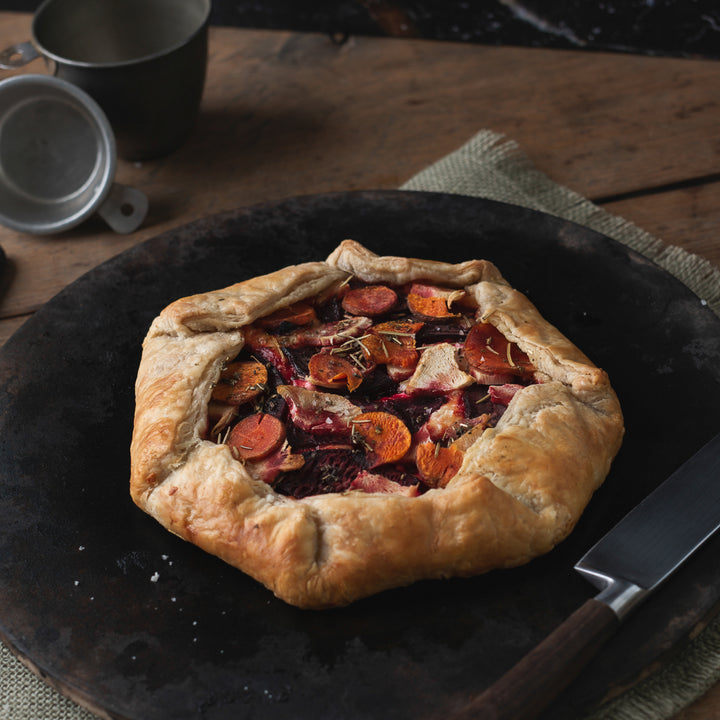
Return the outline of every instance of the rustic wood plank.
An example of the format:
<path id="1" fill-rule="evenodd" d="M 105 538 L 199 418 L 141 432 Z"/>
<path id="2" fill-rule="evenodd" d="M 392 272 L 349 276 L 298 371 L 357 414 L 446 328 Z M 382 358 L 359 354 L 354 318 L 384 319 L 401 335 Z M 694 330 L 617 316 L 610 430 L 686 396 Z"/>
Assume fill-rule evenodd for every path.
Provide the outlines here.
<path id="1" fill-rule="evenodd" d="M 129 237 L 103 232 L 99 220 L 93 220 L 81 229 L 57 238 L 40 238 L 6 232 L 1 242 L 7 254 L 8 262 L 0 288 L 2 300 L 0 315 L 13 316 L 29 313 L 38 308 L 67 284 L 105 260 L 139 241 L 173 225 L 159 220 L 153 221 L 141 232 Z M 720 182 L 706 185 L 603 205 L 605 209 L 630 221 L 667 243 L 680 246 L 720 266 L 720 245 L 717 241 L 717 229 L 720 225 Z"/>
<path id="2" fill-rule="evenodd" d="M 571 182 L 579 192 L 596 197 L 717 173 L 719 149 L 714 141 L 718 103 L 706 91 L 720 81 L 718 62 L 540 49 L 492 47 L 398 39 L 354 38 L 340 47 L 321 35 L 211 28 L 210 63 L 202 117 L 192 142 L 167 160 L 153 165 L 150 181 L 156 183 L 177 176 L 178 189 L 185 173 L 213 168 L 216 181 L 194 189 L 216 208 L 233 189 L 249 190 L 252 198 L 265 198 L 272 187 L 275 196 L 310 185 L 311 191 L 394 186 L 466 140 L 470 132 L 487 126 L 515 138 L 561 182 Z M 28 36 L 30 17 L 24 14 L 0 13 L 0 44 Z M 44 72 L 43 64 L 36 60 L 25 71 Z"/>
<path id="3" fill-rule="evenodd" d="M 212 28 L 208 80 L 200 121 L 188 144 L 167 158 L 142 164 L 119 163 L 117 181 L 138 187 L 150 196 L 151 209 L 144 227 L 129 237 L 112 235 L 98 219 L 57 237 L 37 238 L 0 228 L 0 243 L 10 255 L 13 277 L 0 306 L 0 318 L 31 312 L 80 274 L 131 245 L 164 230 L 222 210 L 303 193 L 395 187 L 428 164 L 460 145 L 482 126 L 501 130 L 519 142 L 538 166 L 556 180 L 590 196 L 602 196 L 713 173 L 718 166 L 720 147 L 715 143 L 716 103 L 704 101 L 707 86 L 720 80 L 720 63 L 527 49 L 497 48 L 374 38 L 354 38 L 341 47 L 320 35 Z M 0 12 L 0 45 L 28 38 L 30 16 Z M 27 71 L 44 72 L 38 60 Z"/>
<path id="4" fill-rule="evenodd" d="M 8 256 L 8 264 L 0 284 L 0 297 L 11 294 L 14 305 L 20 308 L 21 316 L 4 319 L 0 324 L 0 346 L 10 337 L 32 311 L 43 304 L 67 284 L 109 257 L 134 244 L 139 239 L 94 232 L 100 225 L 99 221 L 94 221 L 81 231 L 76 231 L 73 241 L 64 246 L 66 240 L 12 236 L 6 237 L 3 243 Z M 717 238 L 717 229 L 720 225 L 720 182 L 711 184 L 604 204 L 604 209 L 635 224 L 668 244 L 682 247 L 720 267 L 720 244 Z M 57 267 L 58 254 L 62 255 L 63 267 Z"/>
<path id="5" fill-rule="evenodd" d="M 720 268 L 720 243 L 718 239 L 718 228 L 720 228 L 720 182 L 715 182 L 671 192 L 666 192 L 609 203 L 601 205 L 604 209 L 636 224 L 667 244 L 678 246 L 707 260 Z"/>
<path id="6" fill-rule="evenodd" d="M 707 147 L 713 136 L 706 124 L 717 122 L 712 103 L 701 103 L 706 82 L 718 80 L 720 65 L 716 63 L 539 50 L 471 47 L 453 44 L 361 38 L 338 47 L 322 36 L 275 32 L 246 32 L 213 27 L 210 68 L 202 115 L 196 132 L 186 146 L 169 158 L 145 164 L 120 163 L 117 180 L 143 189 L 151 198 L 151 212 L 142 230 L 128 237 L 113 235 L 97 220 L 56 238 L 37 238 L 2 229 L 0 239 L 11 260 L 12 282 L 6 287 L 0 317 L 31 312 L 74 278 L 123 249 L 168 228 L 220 210 L 301 193 L 375 187 L 392 188 L 469 137 L 470 128 L 493 127 L 518 140 L 538 167 L 560 182 L 591 196 L 614 194 L 711 173 L 716 167 L 720 148 Z M 709 232 L 717 217 L 717 184 L 667 195 L 677 201 L 677 208 L 651 198 L 637 198 L 607 206 L 659 236 L 718 261 Z M 29 35 L 30 17 L 24 14 L 1 13 L 0 42 L 23 39 Z M 683 204 L 698 208 L 683 218 Z M 655 128 L 645 123 L 652 107 Z M 25 71 L 44 71 L 37 61 Z M 573 86 L 584 88 L 579 94 L 567 92 Z"/>
<path id="7" fill-rule="evenodd" d="M 281 187 L 297 172 L 306 173 L 316 189 L 394 186 L 464 142 L 474 130 L 488 127 L 516 139 L 557 181 L 569 183 L 585 195 L 596 197 L 717 173 L 720 150 L 714 142 L 718 102 L 707 98 L 707 88 L 720 82 L 720 63 L 518 48 L 492 48 L 443 43 L 356 38 L 340 48 L 318 35 L 226 33 L 219 28 L 214 35 L 204 121 L 195 140 L 199 155 L 217 159 L 231 184 L 246 176 L 264 185 L 269 177 Z M 289 172 L 276 176 L 272 171 L 280 162 Z M 228 139 L 227 143 L 215 142 L 218 134 Z M 241 152 L 233 155 L 233 138 Z"/>

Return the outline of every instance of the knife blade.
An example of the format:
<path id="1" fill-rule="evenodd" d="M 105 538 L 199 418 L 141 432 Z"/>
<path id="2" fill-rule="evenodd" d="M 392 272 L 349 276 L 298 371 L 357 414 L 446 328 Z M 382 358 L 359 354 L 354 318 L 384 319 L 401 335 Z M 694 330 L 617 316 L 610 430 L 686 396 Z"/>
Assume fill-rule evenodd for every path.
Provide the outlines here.
<path id="1" fill-rule="evenodd" d="M 533 720 L 574 680 L 633 611 L 720 528 L 720 434 L 712 439 L 630 512 L 588 551 L 574 566 L 575 570 L 592 583 L 601 592 L 587 601 L 526 656 L 483 693 L 469 702 L 452 720 Z"/>

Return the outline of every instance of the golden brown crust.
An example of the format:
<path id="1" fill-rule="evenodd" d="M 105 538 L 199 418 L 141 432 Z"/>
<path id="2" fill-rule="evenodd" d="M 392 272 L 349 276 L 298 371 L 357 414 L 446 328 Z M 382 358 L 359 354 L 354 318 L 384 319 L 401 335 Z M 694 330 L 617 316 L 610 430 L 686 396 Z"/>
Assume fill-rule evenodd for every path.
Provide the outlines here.
<path id="1" fill-rule="evenodd" d="M 171 531 L 251 575 L 287 602 L 308 609 L 342 605 L 371 594 L 421 579 L 472 575 L 496 568 L 516 566 L 550 550 L 571 531 L 594 491 L 603 481 L 622 440 L 623 426 L 619 404 L 606 375 L 542 317 L 525 296 L 511 288 L 491 262 L 474 260 L 456 265 L 404 258 L 378 257 L 353 241 L 344 241 L 325 261 L 294 266 L 217 291 L 177 300 L 156 318 L 146 338 L 136 386 L 136 411 L 131 453 L 131 493 L 135 502 Z M 277 494 L 269 485 L 252 479 L 243 464 L 233 459 L 229 446 L 204 440 L 208 400 L 223 363 L 243 348 L 243 326 L 285 305 L 329 291 L 350 274 L 368 282 L 402 282 L 421 280 L 465 288 L 476 298 L 482 315 L 529 356 L 543 382 L 519 391 L 496 427 L 486 431 L 466 452 L 462 468 L 444 489 L 433 489 L 417 497 L 357 492 L 333 493 L 298 500 Z"/>

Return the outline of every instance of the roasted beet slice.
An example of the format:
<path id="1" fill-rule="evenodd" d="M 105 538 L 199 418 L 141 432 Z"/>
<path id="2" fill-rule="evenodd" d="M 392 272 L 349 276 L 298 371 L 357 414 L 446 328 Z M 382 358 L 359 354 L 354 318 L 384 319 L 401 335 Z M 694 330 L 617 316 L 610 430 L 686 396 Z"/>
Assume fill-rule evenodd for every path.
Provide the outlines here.
<path id="1" fill-rule="evenodd" d="M 416 343 L 419 346 L 428 345 L 441 342 L 458 343 L 463 342 L 469 331 L 470 327 L 470 322 L 464 317 L 445 321 L 440 320 L 428 321 L 418 333 Z"/>
<path id="2" fill-rule="evenodd" d="M 288 413 L 288 407 L 283 397 L 275 392 L 268 396 L 263 403 L 262 407 L 262 411 L 277 418 L 283 422 L 286 422 Z"/>
<path id="3" fill-rule="evenodd" d="M 297 377 L 303 377 L 307 376 L 309 372 L 308 367 L 309 360 L 316 351 L 316 348 L 310 347 L 305 348 L 293 348 L 295 349 L 284 348 L 283 352 L 290 362 L 295 371 Z"/>
<path id="4" fill-rule="evenodd" d="M 392 481 L 404 486 L 419 486 L 420 492 L 425 491 L 428 487 L 422 480 L 417 473 L 415 467 L 411 464 L 400 463 L 395 465 L 386 465 L 380 470 L 385 477 Z"/>
<path id="5" fill-rule="evenodd" d="M 305 464 L 302 468 L 287 473 L 275 483 L 273 487 L 278 493 L 293 497 L 297 499 L 314 495 L 335 492 L 342 492 L 348 489 L 357 475 L 364 469 L 364 457 L 361 453 L 351 450 L 318 448 L 317 450 L 304 451 Z"/>
<path id="6" fill-rule="evenodd" d="M 443 404 L 445 399 L 443 396 L 412 396 L 401 393 L 397 393 L 391 396 L 383 398 L 379 403 L 380 409 L 398 416 L 405 424 L 412 434 L 417 432 L 421 426 L 425 424 L 431 414 Z"/>
<path id="7" fill-rule="evenodd" d="M 489 391 L 488 386 L 484 385 L 472 385 L 464 390 L 464 399 L 466 414 L 469 418 L 475 417 L 492 411 L 492 403 Z"/>
<path id="8" fill-rule="evenodd" d="M 341 297 L 332 297 L 326 302 L 316 308 L 317 318 L 323 323 L 328 323 L 340 321 L 344 316 L 344 311 L 341 304 Z"/>
<path id="9" fill-rule="evenodd" d="M 399 385 L 389 377 L 384 366 L 377 366 L 365 374 L 363 381 L 359 388 L 354 392 L 352 397 L 354 402 L 360 402 L 372 400 L 395 394 Z"/>

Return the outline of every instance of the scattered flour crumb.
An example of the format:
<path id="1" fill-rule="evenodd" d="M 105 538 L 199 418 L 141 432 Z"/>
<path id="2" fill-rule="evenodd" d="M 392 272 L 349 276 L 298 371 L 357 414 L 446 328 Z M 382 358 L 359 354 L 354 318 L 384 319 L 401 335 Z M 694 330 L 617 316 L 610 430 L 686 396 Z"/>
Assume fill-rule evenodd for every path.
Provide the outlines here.
<path id="1" fill-rule="evenodd" d="M 159 574 L 160 573 L 156 572 L 150 577 L 151 582 L 157 582 L 159 579 Z"/>

